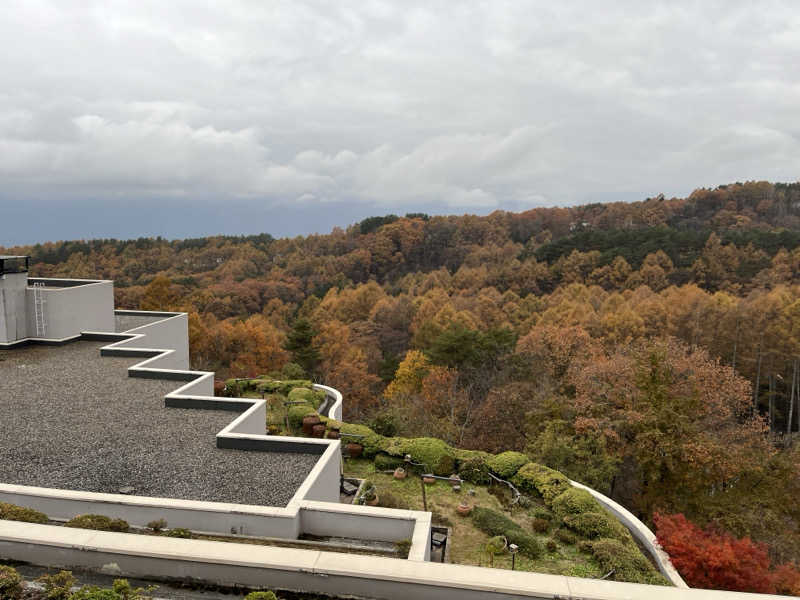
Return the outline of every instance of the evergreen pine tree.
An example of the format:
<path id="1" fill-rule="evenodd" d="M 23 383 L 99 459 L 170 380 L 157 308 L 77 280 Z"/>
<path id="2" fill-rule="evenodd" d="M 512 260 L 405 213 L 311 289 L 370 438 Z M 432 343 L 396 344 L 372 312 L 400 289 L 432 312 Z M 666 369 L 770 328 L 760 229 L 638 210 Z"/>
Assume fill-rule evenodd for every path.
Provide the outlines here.
<path id="1" fill-rule="evenodd" d="M 284 348 L 292 353 L 292 361 L 300 365 L 309 375 L 313 373 L 319 361 L 320 356 L 318 351 L 313 345 L 313 340 L 316 332 L 310 322 L 304 318 L 300 318 L 295 321 L 291 331 L 288 333 L 286 343 Z"/>

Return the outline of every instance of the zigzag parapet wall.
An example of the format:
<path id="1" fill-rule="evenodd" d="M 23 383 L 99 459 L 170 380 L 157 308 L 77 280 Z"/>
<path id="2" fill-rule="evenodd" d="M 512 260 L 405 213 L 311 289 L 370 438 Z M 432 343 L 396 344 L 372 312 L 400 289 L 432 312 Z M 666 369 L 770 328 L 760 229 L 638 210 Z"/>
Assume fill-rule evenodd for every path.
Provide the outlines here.
<path id="1" fill-rule="evenodd" d="M 430 517 L 427 513 L 358 507 L 338 503 L 341 471 L 340 441 L 266 435 L 266 401 L 241 398 L 219 398 L 213 396 L 213 372 L 189 371 L 188 316 L 184 313 L 159 313 L 139 311 L 115 311 L 120 316 L 162 317 L 156 321 L 119 333 L 104 331 L 83 331 L 82 339 L 108 341 L 100 350 L 101 355 L 144 359 L 128 368 L 129 377 L 174 380 L 179 387 L 164 397 L 165 407 L 190 408 L 202 410 L 226 410 L 232 413 L 231 422 L 216 434 L 216 445 L 221 448 L 271 452 L 298 452 L 320 456 L 316 464 L 285 508 L 86 492 L 4 484 L 0 484 L 0 500 L 35 508 L 56 519 L 67 519 L 77 514 L 91 513 L 124 518 L 133 525 L 142 526 L 155 519 L 164 518 L 174 527 L 184 527 L 200 533 L 221 534 L 235 533 L 254 536 L 295 539 L 302 534 L 330 535 L 387 541 L 414 540 L 409 557 L 412 561 L 429 559 Z M 342 396 L 336 389 L 317 385 L 327 393 L 328 414 L 341 413 Z M 268 482 L 252 482 L 262 486 Z"/>

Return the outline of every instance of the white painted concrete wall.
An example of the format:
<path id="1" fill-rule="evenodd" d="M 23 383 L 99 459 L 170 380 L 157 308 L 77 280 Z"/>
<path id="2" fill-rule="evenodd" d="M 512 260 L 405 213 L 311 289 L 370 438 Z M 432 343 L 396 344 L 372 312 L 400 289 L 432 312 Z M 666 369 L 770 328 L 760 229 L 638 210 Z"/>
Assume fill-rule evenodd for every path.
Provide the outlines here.
<path id="1" fill-rule="evenodd" d="M 639 519 L 621 505 L 597 491 L 575 481 L 569 481 L 573 486 L 587 491 L 607 510 L 627 527 L 631 533 L 648 551 L 655 561 L 661 573 L 675 586 L 681 588 L 689 588 L 672 564 L 668 555 L 658 544 L 654 533 Z"/>
<path id="2" fill-rule="evenodd" d="M 196 540 L 174 539 L 84 530 L 74 530 L 39 524 L 4 522 L 0 528 L 0 557 L 64 567 L 80 565 L 112 575 L 154 578 L 188 578 L 217 584 L 276 588 L 335 595 L 353 595 L 390 600 L 406 600 L 413 598 L 440 600 L 503 600 L 539 598 L 551 600 L 778 600 L 781 596 L 773 596 L 613 582 L 506 570 L 307 550 Z"/>
<path id="3" fill-rule="evenodd" d="M 46 323 L 46 339 L 59 340 L 74 337 L 85 331 L 96 331 L 113 332 L 115 328 L 113 283 L 109 281 L 99 281 L 71 287 L 43 287 L 41 291 L 44 301 L 44 312 Z M 32 337 L 36 335 L 33 288 L 29 286 L 26 293 L 28 337 Z M 33 281 L 48 281 L 47 278 Z"/>
<path id="4" fill-rule="evenodd" d="M 161 356 L 144 362 L 140 367 L 182 370 L 188 370 L 190 366 L 188 335 L 188 315 L 184 313 L 179 313 L 159 321 L 144 325 L 126 332 L 136 336 L 132 338 L 110 346 L 116 348 L 158 349 L 168 351 Z M 146 314 L 140 311 L 131 311 L 127 314 Z M 93 329 L 90 331 L 113 331 L 113 325 L 111 330 Z M 116 311 L 120 314 L 126 314 L 126 311 Z"/>
<path id="5" fill-rule="evenodd" d="M 7 502 L 36 509 L 57 520 L 67 520 L 79 514 L 99 514 L 114 518 L 123 518 L 133 526 L 145 527 L 148 522 L 162 518 L 166 519 L 171 527 L 183 527 L 194 531 L 221 534 L 237 533 L 245 535 L 296 539 L 300 531 L 300 522 L 296 508 L 250 506 L 236 504 L 85 492 L 0 484 L 0 501 Z M 0 533 L 6 522 L 0 521 Z"/>
<path id="6" fill-rule="evenodd" d="M 12 342 L 28 337 L 26 289 L 27 285 L 27 273 L 8 273 L 0 276 L 0 343 Z"/>
<path id="7" fill-rule="evenodd" d="M 329 398 L 332 398 L 333 403 L 325 416 L 340 421 L 342 420 L 342 414 L 343 396 L 337 389 L 327 386 L 319 384 L 313 384 L 312 388 L 315 390 L 324 391 Z"/>

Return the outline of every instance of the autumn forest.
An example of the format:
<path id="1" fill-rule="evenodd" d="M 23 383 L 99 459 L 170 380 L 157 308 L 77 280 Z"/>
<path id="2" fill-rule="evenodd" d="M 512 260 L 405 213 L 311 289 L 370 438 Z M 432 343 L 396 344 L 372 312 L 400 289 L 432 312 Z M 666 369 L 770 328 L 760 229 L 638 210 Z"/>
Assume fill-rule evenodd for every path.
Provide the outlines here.
<path id="1" fill-rule="evenodd" d="M 154 238 L 57 242 L 4 250 L 29 255 L 36 276 L 114 279 L 117 307 L 188 311 L 193 368 L 216 371 L 219 379 L 275 372 L 293 376 L 307 375 L 344 392 L 346 417 L 388 435 L 440 437 L 452 445 L 495 452 L 515 449 L 617 499 L 651 525 L 663 515 L 682 514 L 698 532 L 749 539 L 766 553 L 772 570 L 800 561 L 800 197 L 800 184 L 749 182 L 697 190 L 686 198 L 653 197 L 643 201 L 494 213 L 485 217 L 412 215 L 372 217 L 329 234 L 279 239 L 266 235 L 173 240 Z"/>

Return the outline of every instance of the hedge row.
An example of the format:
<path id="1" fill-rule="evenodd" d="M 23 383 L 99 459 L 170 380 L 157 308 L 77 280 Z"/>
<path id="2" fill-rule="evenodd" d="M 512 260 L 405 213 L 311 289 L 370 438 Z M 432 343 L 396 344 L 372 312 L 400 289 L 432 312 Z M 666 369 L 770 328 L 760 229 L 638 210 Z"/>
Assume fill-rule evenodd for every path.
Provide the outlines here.
<path id="1" fill-rule="evenodd" d="M 516 544 L 524 555 L 535 559 L 542 555 L 543 551 L 542 546 L 536 538 L 523 530 L 518 524 L 501 513 L 482 507 L 474 507 L 472 513 L 472 520 L 477 528 L 492 536 L 505 536 L 509 544 Z"/>
<path id="2" fill-rule="evenodd" d="M 248 392 L 257 392 L 261 394 L 274 393 L 279 393 L 285 395 L 289 395 L 294 388 L 311 388 L 313 383 L 309 380 L 300 379 L 296 380 L 278 380 L 262 377 L 263 378 L 245 379 L 229 379 L 225 381 L 225 395 L 231 397 L 236 397 Z"/>

